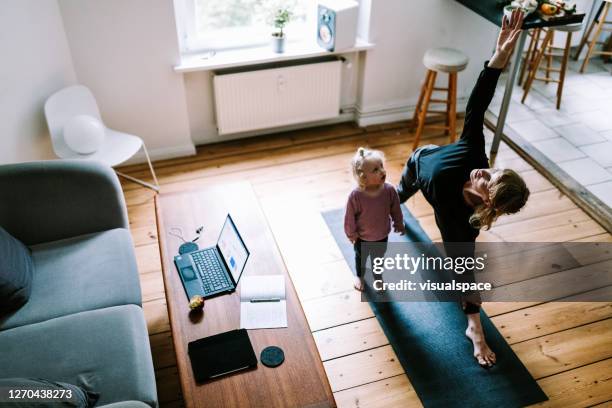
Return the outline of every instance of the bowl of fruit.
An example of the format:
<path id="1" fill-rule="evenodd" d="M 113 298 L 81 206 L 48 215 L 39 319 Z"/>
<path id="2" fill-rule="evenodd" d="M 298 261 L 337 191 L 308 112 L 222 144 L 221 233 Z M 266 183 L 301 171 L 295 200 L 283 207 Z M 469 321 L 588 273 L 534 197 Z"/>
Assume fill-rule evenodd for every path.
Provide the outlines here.
<path id="1" fill-rule="evenodd" d="M 541 2 L 539 9 L 541 15 L 545 18 L 558 17 L 562 17 L 566 15 L 570 15 L 576 13 L 576 3 L 559 0 L 545 0 Z"/>

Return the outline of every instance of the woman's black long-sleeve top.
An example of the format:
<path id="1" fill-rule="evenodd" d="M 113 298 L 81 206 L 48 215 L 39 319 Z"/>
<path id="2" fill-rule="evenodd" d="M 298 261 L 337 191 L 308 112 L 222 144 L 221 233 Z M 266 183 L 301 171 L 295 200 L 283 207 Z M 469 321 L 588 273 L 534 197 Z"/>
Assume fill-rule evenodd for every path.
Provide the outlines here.
<path id="1" fill-rule="evenodd" d="M 471 170 L 489 167 L 488 159 L 486 154 L 483 129 L 485 112 L 489 105 L 494 94 L 501 70 L 487 67 L 487 62 L 481 72 L 467 104 L 464 128 L 459 140 L 454 143 L 430 149 L 424 149 L 419 156 L 416 165 L 416 176 L 421 190 L 427 200 L 433 207 L 437 225 L 440 230 L 444 242 L 474 242 L 479 233 L 478 229 L 473 228 L 468 221 L 475 210 L 465 203 L 463 193 L 464 184 L 469 180 Z"/>

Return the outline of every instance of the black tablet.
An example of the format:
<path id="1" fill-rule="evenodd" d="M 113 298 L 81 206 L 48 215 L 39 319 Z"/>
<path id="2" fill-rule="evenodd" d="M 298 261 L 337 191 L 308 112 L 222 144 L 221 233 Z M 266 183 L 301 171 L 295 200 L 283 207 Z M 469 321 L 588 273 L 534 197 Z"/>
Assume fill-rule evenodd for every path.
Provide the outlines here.
<path id="1" fill-rule="evenodd" d="M 202 382 L 227 374 L 246 369 L 252 368 L 257 366 L 257 359 L 245 328 L 222 333 L 197 340 L 188 344 L 188 352 L 190 357 L 192 368 L 196 382 Z"/>

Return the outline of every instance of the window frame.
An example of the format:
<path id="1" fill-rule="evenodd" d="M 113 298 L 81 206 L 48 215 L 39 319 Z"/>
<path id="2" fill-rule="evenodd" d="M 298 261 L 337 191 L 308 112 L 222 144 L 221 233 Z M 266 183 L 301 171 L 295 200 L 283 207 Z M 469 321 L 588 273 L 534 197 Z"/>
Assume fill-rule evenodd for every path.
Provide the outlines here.
<path id="1" fill-rule="evenodd" d="M 269 36 L 264 35 L 264 29 L 260 27 L 235 27 L 217 30 L 213 33 L 222 33 L 227 30 L 225 38 L 222 42 L 215 43 L 214 38 L 218 35 L 203 37 L 197 34 L 195 13 L 196 9 L 195 0 L 174 0 L 175 20 L 179 42 L 179 50 L 182 55 L 210 52 L 218 52 L 262 47 L 270 43 L 273 27 L 268 27 Z M 312 0 L 306 0 L 309 4 L 305 22 L 298 25 L 288 25 L 289 34 L 286 41 L 290 43 L 316 42 L 316 29 L 313 25 L 316 19 L 316 3 Z M 244 43 L 242 38 L 261 38 L 261 40 Z"/>

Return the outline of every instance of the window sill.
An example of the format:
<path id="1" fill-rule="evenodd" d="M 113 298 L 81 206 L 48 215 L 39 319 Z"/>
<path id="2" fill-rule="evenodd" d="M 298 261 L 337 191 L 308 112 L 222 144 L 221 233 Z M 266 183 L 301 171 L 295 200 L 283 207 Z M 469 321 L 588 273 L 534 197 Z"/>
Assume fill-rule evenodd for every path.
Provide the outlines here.
<path id="1" fill-rule="evenodd" d="M 175 71 L 181 73 L 200 71 L 205 71 L 274 62 L 286 61 L 331 55 L 336 55 L 368 50 L 373 48 L 375 45 L 358 39 L 353 47 L 338 51 L 330 52 L 321 48 L 315 43 L 287 43 L 285 52 L 280 54 L 273 52 L 271 44 L 263 47 L 218 52 L 213 56 L 209 58 L 204 58 L 202 54 L 186 55 L 181 57 L 181 63 L 173 68 Z"/>

